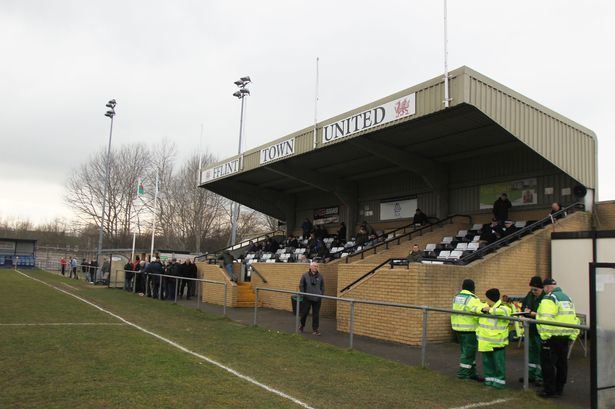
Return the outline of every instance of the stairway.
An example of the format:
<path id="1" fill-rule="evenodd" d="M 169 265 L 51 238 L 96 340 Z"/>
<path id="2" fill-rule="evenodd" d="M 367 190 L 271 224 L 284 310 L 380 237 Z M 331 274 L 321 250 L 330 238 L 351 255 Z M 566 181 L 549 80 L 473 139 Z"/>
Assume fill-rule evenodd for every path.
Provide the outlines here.
<path id="1" fill-rule="evenodd" d="M 251 283 L 243 282 L 237 282 L 237 295 L 236 308 L 253 308 L 255 301 L 255 294 L 252 287 Z"/>

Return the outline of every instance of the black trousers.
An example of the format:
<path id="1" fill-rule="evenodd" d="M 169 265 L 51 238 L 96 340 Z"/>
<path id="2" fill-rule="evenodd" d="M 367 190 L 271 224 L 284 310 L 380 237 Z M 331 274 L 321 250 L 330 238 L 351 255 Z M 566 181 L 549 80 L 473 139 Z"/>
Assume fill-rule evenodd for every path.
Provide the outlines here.
<path id="1" fill-rule="evenodd" d="M 553 337 L 541 343 L 541 364 L 543 376 L 544 388 L 545 392 L 551 394 L 562 394 L 567 379 L 567 355 L 570 341 L 568 337 Z"/>
<path id="2" fill-rule="evenodd" d="M 311 308 L 312 310 L 312 329 L 315 331 L 319 329 L 319 313 L 321 305 L 321 301 L 312 301 L 304 298 L 303 303 L 303 309 L 301 312 L 301 317 L 300 319 L 301 323 L 301 327 L 305 327 L 305 324 Z"/>

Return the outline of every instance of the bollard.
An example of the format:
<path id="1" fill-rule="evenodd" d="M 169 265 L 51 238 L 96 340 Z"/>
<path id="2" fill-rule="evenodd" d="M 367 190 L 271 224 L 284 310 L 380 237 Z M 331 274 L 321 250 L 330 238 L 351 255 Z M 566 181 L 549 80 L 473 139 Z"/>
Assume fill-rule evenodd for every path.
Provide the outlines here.
<path id="1" fill-rule="evenodd" d="M 529 388 L 529 342 L 530 344 L 529 323 L 526 321 L 523 322 L 524 334 L 524 356 L 523 379 L 523 389 L 527 391 Z"/>
<path id="2" fill-rule="evenodd" d="M 354 301 L 350 301 L 350 310 L 349 331 L 349 346 L 351 350 L 353 347 L 353 337 L 354 317 L 355 305 Z"/>
<path id="3" fill-rule="evenodd" d="M 162 300 L 163 286 L 163 276 L 160 274 L 158 274 L 159 280 L 159 300 Z"/>
<path id="4" fill-rule="evenodd" d="M 203 283 L 200 281 L 195 281 L 196 291 L 197 304 L 197 308 L 200 312 L 201 308 L 201 297 L 202 287 Z"/>
<path id="5" fill-rule="evenodd" d="M 423 314 L 422 315 L 422 328 L 421 351 L 421 367 L 425 369 L 427 365 L 426 360 L 427 337 L 427 330 L 428 312 L 427 307 L 422 307 Z"/>
<path id="6" fill-rule="evenodd" d="M 177 304 L 178 290 L 178 280 L 179 279 L 175 278 L 175 291 L 174 304 Z"/>
<path id="7" fill-rule="evenodd" d="M 228 288 L 226 281 L 224 284 L 224 299 L 223 314 L 226 318 L 227 312 L 227 286 Z"/>
<path id="8" fill-rule="evenodd" d="M 296 306 L 295 325 L 295 333 L 299 333 L 299 312 L 300 306 L 299 297 L 299 293 L 297 293 L 296 296 Z"/>
<path id="9" fill-rule="evenodd" d="M 253 326 L 257 326 L 257 318 L 258 300 L 258 292 L 259 288 L 257 286 L 255 289 L 255 296 L 254 309 L 253 322 Z"/>

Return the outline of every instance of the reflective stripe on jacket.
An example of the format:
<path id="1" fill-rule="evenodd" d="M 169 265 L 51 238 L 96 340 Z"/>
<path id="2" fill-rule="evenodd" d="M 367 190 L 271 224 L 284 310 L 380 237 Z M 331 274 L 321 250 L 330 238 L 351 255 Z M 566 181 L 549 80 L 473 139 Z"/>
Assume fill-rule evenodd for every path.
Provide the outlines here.
<path id="1" fill-rule="evenodd" d="M 511 312 L 509 307 L 501 303 L 499 299 L 489 310 L 489 311 L 485 317 L 480 317 L 478 321 L 478 326 L 476 332 L 478 343 L 478 350 L 481 352 L 486 352 L 493 351 L 494 348 L 500 348 L 508 345 L 508 333 L 509 321 L 495 318 L 491 316 L 510 316 Z M 488 306 L 485 303 L 483 307 Z"/>
<path id="2" fill-rule="evenodd" d="M 579 325 L 579 320 L 577 316 L 573 302 L 558 286 L 552 292 L 544 296 L 539 305 L 536 318 L 538 320 Z M 554 336 L 563 337 L 568 337 L 572 340 L 576 339 L 580 331 L 578 329 L 537 324 L 537 328 L 541 339 L 546 340 Z"/>
<path id="3" fill-rule="evenodd" d="M 453 310 L 456 311 L 479 313 L 483 305 L 482 303 L 474 294 L 467 290 L 463 290 L 458 294 L 457 294 L 453 300 Z M 475 331 L 478 324 L 478 317 L 463 315 L 459 315 L 451 314 L 451 323 L 453 331 L 470 332 Z"/>

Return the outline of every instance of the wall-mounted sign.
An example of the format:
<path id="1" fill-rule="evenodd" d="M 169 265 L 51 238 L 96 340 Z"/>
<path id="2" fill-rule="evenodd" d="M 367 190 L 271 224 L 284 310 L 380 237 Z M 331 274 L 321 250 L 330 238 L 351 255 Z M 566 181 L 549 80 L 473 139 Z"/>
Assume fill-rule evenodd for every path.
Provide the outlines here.
<path id="1" fill-rule="evenodd" d="M 338 223 L 340 219 L 339 218 L 339 206 L 330 207 L 317 209 L 314 209 L 314 218 L 313 216 L 314 223 L 312 224 L 316 225 L 334 223 Z"/>
<path id="2" fill-rule="evenodd" d="M 416 95 L 413 93 L 403 97 L 371 109 L 359 113 L 323 127 L 322 142 L 324 144 L 343 138 L 347 137 L 355 133 L 362 131 L 405 117 L 416 114 Z"/>
<path id="3" fill-rule="evenodd" d="M 538 200 L 537 189 L 537 179 L 535 178 L 484 185 L 480 185 L 480 209 L 489 209 L 493 208 L 494 202 L 499 198 L 502 193 L 507 193 L 508 198 L 511 202 L 512 206 L 520 206 L 537 204 Z"/>
<path id="4" fill-rule="evenodd" d="M 240 159 L 236 159 L 205 170 L 202 172 L 201 183 L 208 182 L 219 178 L 225 176 L 238 172 L 240 168 Z"/>
<path id="5" fill-rule="evenodd" d="M 412 218 L 415 213 L 417 206 L 417 199 L 404 199 L 406 200 L 401 200 L 382 202 L 380 204 L 380 220 L 386 220 L 403 219 Z"/>
<path id="6" fill-rule="evenodd" d="M 289 156 L 295 153 L 295 138 L 291 138 L 274 144 L 260 150 L 260 164 L 263 164 Z"/>

